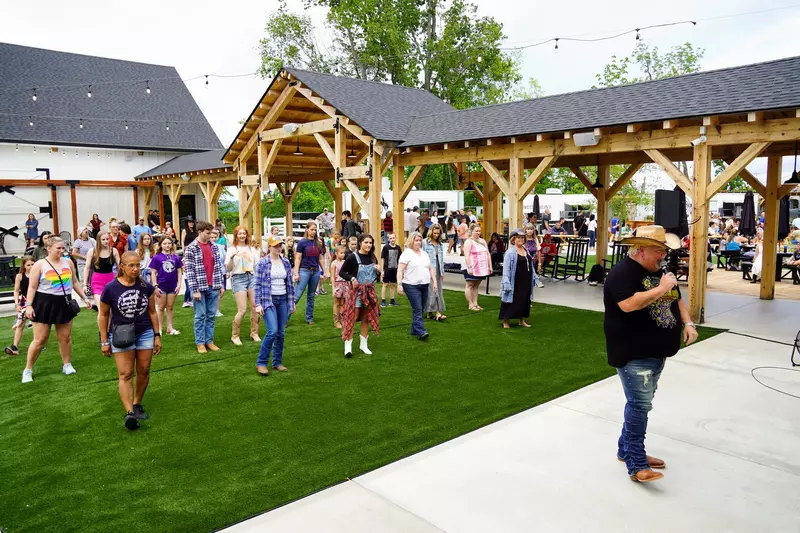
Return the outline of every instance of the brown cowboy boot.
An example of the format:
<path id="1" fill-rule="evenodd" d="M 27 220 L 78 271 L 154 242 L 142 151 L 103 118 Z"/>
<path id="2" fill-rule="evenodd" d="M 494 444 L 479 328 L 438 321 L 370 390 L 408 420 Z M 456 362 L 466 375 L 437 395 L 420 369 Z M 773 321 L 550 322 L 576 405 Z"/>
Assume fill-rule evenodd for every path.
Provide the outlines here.
<path id="1" fill-rule="evenodd" d="M 261 342 L 261 338 L 259 336 L 259 315 L 252 310 L 251 309 L 250 316 L 250 330 L 251 328 L 250 338 L 255 342 Z"/>
<path id="2" fill-rule="evenodd" d="M 241 346 L 242 344 L 240 337 L 240 332 L 241 324 L 237 324 L 235 318 L 232 325 L 232 334 L 231 341 L 234 345 Z"/>

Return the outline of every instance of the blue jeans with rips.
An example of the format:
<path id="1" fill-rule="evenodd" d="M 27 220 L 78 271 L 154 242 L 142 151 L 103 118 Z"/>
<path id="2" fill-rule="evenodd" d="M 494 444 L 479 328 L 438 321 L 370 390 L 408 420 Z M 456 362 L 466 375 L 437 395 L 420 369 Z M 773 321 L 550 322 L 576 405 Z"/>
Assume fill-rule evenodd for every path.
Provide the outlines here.
<path id="1" fill-rule="evenodd" d="M 257 366 L 269 366 L 270 352 L 272 353 L 272 362 L 273 368 L 282 364 L 282 357 L 284 345 L 284 336 L 286 324 L 289 316 L 289 304 L 287 295 L 272 295 L 273 308 L 264 309 L 264 318 L 267 328 L 267 334 L 264 338 L 261 345 L 257 360 Z"/>
<path id="2" fill-rule="evenodd" d="M 419 336 L 427 333 L 424 325 L 423 312 L 424 307 L 427 302 L 428 296 L 429 284 L 412 285 L 403 283 L 403 289 L 408 299 L 412 309 L 412 321 L 410 335 Z"/>
<path id="3" fill-rule="evenodd" d="M 665 359 L 661 358 L 634 359 L 621 368 L 617 368 L 627 402 L 624 411 L 624 420 L 621 435 L 618 441 L 618 449 L 617 456 L 625 461 L 629 475 L 633 475 L 638 471 L 648 469 L 644 443 L 648 420 L 648 414 L 652 407 L 652 401 L 657 388 L 658 381 L 665 364 Z"/>
<path id="4" fill-rule="evenodd" d="M 321 272 L 318 268 L 312 269 L 300 268 L 299 273 L 299 281 L 295 288 L 295 305 L 300 299 L 304 291 L 306 291 L 306 314 L 305 321 L 309 322 L 313 321 L 313 317 L 316 291 L 319 281 Z"/>
<path id="5" fill-rule="evenodd" d="M 214 336 L 217 306 L 219 298 L 219 290 L 209 289 L 200 292 L 201 297 L 200 300 L 193 300 L 194 322 L 194 332 L 196 345 L 206 344 L 210 344 L 214 342 Z"/>

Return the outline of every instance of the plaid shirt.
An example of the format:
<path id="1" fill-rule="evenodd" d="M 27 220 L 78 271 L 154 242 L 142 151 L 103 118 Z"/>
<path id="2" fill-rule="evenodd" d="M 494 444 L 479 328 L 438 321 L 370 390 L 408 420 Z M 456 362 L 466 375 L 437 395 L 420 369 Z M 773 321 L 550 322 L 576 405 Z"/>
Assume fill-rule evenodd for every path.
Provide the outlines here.
<path id="1" fill-rule="evenodd" d="M 185 249 L 182 257 L 186 279 L 191 293 L 201 292 L 209 289 L 205 269 L 203 264 L 202 251 L 196 238 Z M 213 243 L 211 248 L 214 259 L 214 269 L 211 290 L 217 290 L 222 289 L 224 285 L 225 273 L 225 268 L 222 260 Z"/>
<path id="2" fill-rule="evenodd" d="M 259 261 L 256 267 L 255 296 L 256 305 L 261 307 L 266 310 L 273 307 L 272 299 L 271 274 L 272 264 L 269 255 Z M 294 286 L 292 276 L 292 268 L 287 258 L 281 256 L 281 260 L 286 271 L 286 282 L 287 298 L 290 308 L 294 308 Z"/>

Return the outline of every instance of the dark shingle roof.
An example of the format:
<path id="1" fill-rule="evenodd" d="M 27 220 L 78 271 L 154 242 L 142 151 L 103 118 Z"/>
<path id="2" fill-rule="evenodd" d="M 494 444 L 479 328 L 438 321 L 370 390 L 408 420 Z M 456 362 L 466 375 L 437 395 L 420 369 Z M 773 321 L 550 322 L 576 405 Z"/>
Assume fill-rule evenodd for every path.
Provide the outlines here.
<path id="1" fill-rule="evenodd" d="M 137 179 L 174 174 L 179 174 L 203 170 L 228 169 L 232 169 L 231 165 L 223 163 L 222 158 L 227 149 L 216 150 L 189 154 L 178 156 L 146 172 L 135 177 Z"/>
<path id="2" fill-rule="evenodd" d="M 168 150 L 207 150 L 221 148 L 221 143 L 186 87 L 175 68 L 0 43 L 0 141 L 12 142 Z M 146 94 L 143 80 L 150 80 L 151 95 Z M 87 97 L 88 86 L 92 84 L 92 98 Z M 37 101 L 32 100 L 32 88 L 36 88 Z M 79 128 L 79 119 L 83 119 L 84 129 Z M 130 129 L 124 130 L 126 119 Z"/>
<path id="3" fill-rule="evenodd" d="M 416 117 L 404 137 L 402 147 L 468 140 L 572 130 L 720 114 L 742 113 L 750 111 L 800 107 L 800 56 L 769 62 L 711 71 L 618 87 L 597 89 L 551 96 L 530 100 Z"/>
<path id="4" fill-rule="evenodd" d="M 434 95 L 424 90 L 395 85 L 318 73 L 287 67 L 286 70 L 315 92 L 327 102 L 355 122 L 369 134 L 377 139 L 388 141 L 398 141 L 403 140 L 414 116 L 427 115 L 452 111 L 454 108 Z"/>

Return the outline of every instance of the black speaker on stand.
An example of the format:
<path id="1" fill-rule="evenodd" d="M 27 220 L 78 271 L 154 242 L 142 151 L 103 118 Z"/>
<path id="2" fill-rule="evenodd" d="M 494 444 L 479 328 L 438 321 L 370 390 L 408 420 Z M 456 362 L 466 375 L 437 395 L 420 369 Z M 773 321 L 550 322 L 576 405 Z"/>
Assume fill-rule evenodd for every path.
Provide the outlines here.
<path id="1" fill-rule="evenodd" d="M 654 215 L 655 224 L 662 226 L 669 231 L 676 232 L 680 225 L 680 214 L 681 210 L 680 205 L 680 193 L 677 191 L 663 190 L 655 190 L 655 217 Z"/>

